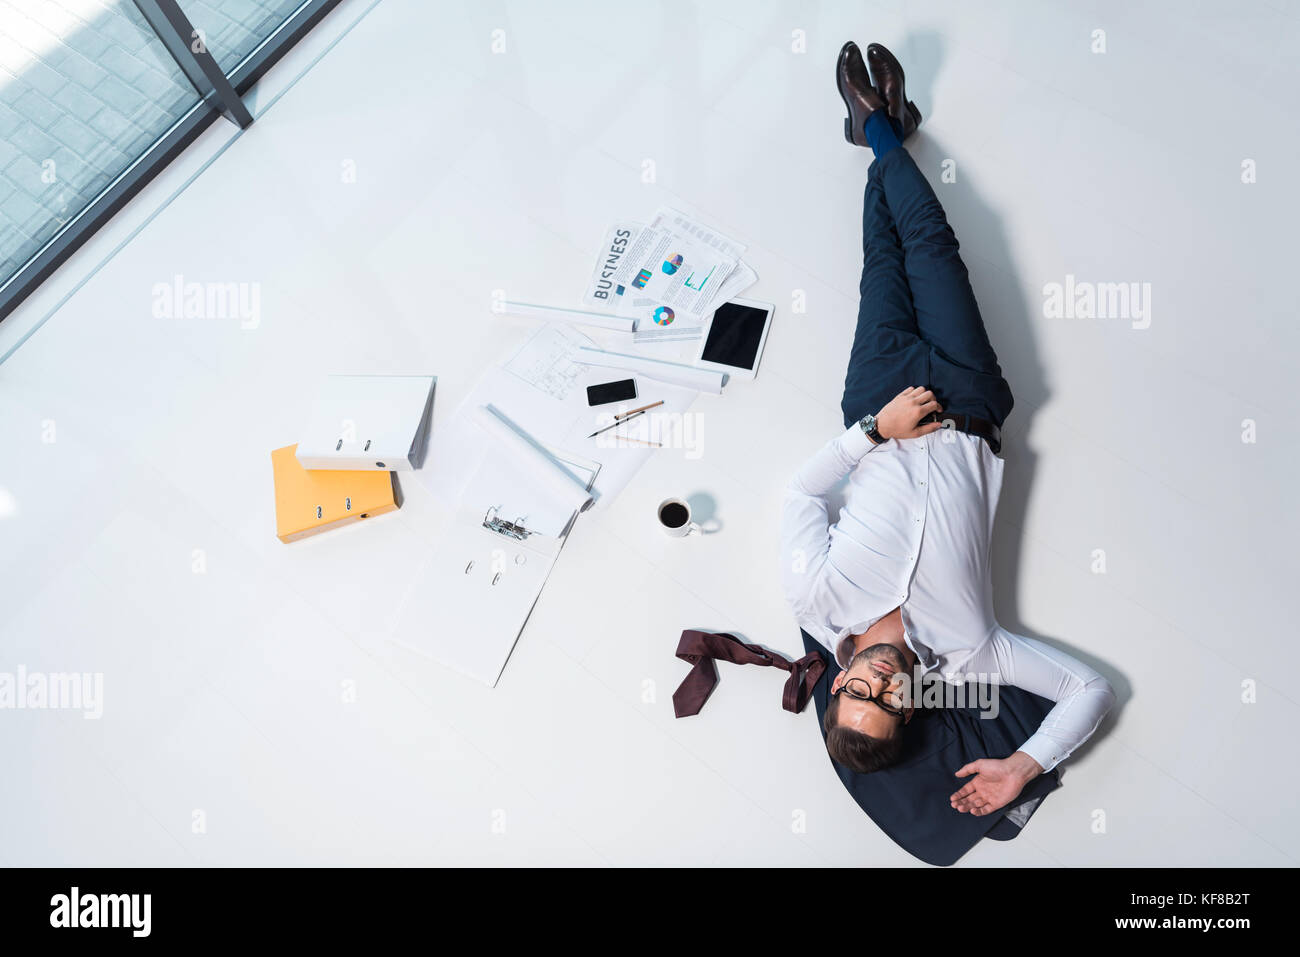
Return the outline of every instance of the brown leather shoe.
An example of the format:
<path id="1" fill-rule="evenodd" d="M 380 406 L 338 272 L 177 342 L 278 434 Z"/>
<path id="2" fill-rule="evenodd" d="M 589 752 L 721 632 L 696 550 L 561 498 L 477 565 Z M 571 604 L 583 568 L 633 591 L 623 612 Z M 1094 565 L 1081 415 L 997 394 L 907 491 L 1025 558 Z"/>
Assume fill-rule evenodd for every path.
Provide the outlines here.
<path id="1" fill-rule="evenodd" d="M 836 70 L 836 84 L 848 112 L 844 128 L 845 139 L 852 144 L 865 147 L 869 145 L 864 132 L 864 125 L 868 116 L 877 109 L 887 109 L 887 101 L 872 87 L 866 64 L 856 43 L 850 40 L 843 46 L 837 59 Z"/>
<path id="2" fill-rule="evenodd" d="M 915 132 L 921 123 L 921 113 L 914 103 L 906 99 L 904 72 L 897 58 L 883 45 L 872 43 L 867 48 L 866 58 L 870 69 L 870 75 L 881 96 L 887 101 L 889 115 L 902 127 L 904 141 Z"/>

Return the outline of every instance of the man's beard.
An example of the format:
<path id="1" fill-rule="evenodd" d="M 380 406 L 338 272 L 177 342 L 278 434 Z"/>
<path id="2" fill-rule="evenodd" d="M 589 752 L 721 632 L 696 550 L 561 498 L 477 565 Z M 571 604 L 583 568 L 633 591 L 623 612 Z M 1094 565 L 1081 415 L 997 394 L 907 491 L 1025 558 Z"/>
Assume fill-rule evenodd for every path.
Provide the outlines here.
<path id="1" fill-rule="evenodd" d="M 906 672 L 907 668 L 907 663 L 903 654 L 896 646 L 886 643 L 878 643 L 864 649 L 854 656 L 849 666 L 850 669 L 859 664 L 874 660 L 881 660 L 892 668 L 895 673 Z"/>

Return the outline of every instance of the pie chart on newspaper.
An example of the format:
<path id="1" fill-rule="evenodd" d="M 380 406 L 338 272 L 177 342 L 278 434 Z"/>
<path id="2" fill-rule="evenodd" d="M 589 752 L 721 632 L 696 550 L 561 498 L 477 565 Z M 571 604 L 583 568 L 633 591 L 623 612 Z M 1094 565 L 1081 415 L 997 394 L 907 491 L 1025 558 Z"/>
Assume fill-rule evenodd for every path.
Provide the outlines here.
<path id="1" fill-rule="evenodd" d="M 653 316 L 653 320 L 657 325 L 665 326 L 671 323 L 675 317 L 675 313 L 670 307 L 664 306 L 660 306 L 654 310 Z"/>

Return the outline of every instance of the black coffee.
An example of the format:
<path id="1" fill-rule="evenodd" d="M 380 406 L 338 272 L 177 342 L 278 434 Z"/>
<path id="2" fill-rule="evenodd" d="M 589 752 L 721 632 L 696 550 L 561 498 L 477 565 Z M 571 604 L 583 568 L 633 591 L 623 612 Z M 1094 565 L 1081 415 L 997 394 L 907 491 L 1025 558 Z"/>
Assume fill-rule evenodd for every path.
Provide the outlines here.
<path id="1" fill-rule="evenodd" d="M 680 503 L 668 503 L 662 507 L 658 517 L 667 528 L 680 528 L 688 521 L 689 515 L 688 509 Z"/>

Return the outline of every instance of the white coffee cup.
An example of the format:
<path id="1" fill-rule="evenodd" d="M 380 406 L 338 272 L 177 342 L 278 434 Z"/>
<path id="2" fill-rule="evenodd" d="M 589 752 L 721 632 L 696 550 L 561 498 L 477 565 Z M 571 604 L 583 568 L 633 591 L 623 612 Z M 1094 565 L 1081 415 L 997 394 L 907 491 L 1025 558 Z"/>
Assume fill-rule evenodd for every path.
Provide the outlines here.
<path id="1" fill-rule="evenodd" d="M 657 520 L 660 527 L 665 534 L 671 537 L 684 537 L 694 532 L 704 533 L 702 527 L 691 520 L 691 508 L 688 502 L 680 498 L 668 498 L 661 502 L 656 511 Z"/>

